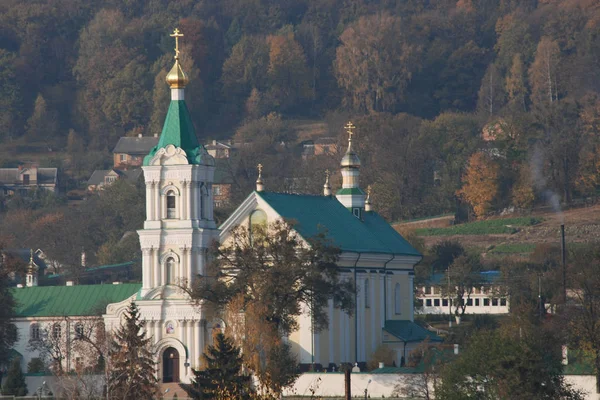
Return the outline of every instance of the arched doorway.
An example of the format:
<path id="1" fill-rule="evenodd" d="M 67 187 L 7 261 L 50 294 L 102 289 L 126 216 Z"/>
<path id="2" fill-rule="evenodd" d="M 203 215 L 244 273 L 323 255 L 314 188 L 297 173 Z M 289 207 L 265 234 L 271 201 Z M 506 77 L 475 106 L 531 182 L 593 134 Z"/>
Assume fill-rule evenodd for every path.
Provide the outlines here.
<path id="1" fill-rule="evenodd" d="M 177 350 L 172 347 L 168 347 L 163 353 L 163 383 L 180 382 L 179 373 L 179 354 Z"/>

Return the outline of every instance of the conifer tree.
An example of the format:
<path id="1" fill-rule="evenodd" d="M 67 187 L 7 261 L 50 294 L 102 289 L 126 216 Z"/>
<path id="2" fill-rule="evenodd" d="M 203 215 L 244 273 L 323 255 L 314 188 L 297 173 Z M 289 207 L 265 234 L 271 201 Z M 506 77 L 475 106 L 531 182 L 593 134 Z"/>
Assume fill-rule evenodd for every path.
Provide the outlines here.
<path id="1" fill-rule="evenodd" d="M 250 376 L 241 375 L 242 365 L 243 362 L 240 353 L 240 348 L 234 345 L 233 340 L 222 333 L 215 334 L 215 345 L 208 346 L 207 350 L 203 355 L 206 365 L 205 370 L 194 370 L 193 384 L 184 386 L 184 390 L 194 399 L 211 399 L 218 398 L 225 391 L 231 394 L 235 394 L 235 398 L 243 399 L 248 398 L 250 387 Z"/>
<path id="2" fill-rule="evenodd" d="M 110 359 L 110 371 L 108 389 L 110 399 L 154 399 L 157 391 L 157 380 L 155 376 L 155 368 L 154 355 L 151 349 L 151 338 L 145 335 L 144 323 L 140 319 L 139 311 L 135 303 L 131 302 L 121 326 L 115 333 L 115 338 L 111 346 Z"/>
<path id="3" fill-rule="evenodd" d="M 21 369 L 20 364 L 20 360 L 17 358 L 15 358 L 12 363 L 2 386 L 2 395 L 25 396 L 28 391 L 26 383 L 25 378 Z"/>
<path id="4" fill-rule="evenodd" d="M 16 305 L 12 293 L 10 286 L 9 269 L 7 265 L 2 265 L 2 258 L 0 255 L 0 304 L 3 304 L 0 308 L 0 360 L 7 360 L 9 351 L 13 346 L 17 339 L 17 331 L 16 326 L 12 323 L 11 318 L 13 317 L 14 311 Z"/>

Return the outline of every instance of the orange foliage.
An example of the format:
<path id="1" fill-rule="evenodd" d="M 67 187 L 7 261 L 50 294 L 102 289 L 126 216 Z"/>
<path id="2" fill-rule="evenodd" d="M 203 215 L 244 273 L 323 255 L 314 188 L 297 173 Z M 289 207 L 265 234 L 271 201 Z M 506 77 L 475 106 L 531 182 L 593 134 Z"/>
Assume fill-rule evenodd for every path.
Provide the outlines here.
<path id="1" fill-rule="evenodd" d="M 472 206 L 476 216 L 481 217 L 488 213 L 492 207 L 492 203 L 498 192 L 499 166 L 490 156 L 482 152 L 477 152 L 470 157 L 466 172 L 463 177 L 463 187 L 456 193 L 463 199 Z"/>

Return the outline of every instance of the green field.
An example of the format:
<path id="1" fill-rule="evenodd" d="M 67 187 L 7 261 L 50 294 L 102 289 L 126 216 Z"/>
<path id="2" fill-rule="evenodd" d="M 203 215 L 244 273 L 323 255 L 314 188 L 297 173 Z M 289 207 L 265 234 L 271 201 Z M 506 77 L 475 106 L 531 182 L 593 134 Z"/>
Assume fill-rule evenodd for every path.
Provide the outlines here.
<path id="1" fill-rule="evenodd" d="M 462 224 L 444 228 L 426 228 L 416 229 L 417 235 L 424 236 L 442 236 L 465 235 L 507 234 L 512 234 L 517 232 L 520 227 L 536 225 L 542 221 L 541 219 L 532 217 L 519 217 L 517 218 L 495 219 Z"/>
<path id="2" fill-rule="evenodd" d="M 532 243 L 503 243 L 493 247 L 489 252 L 496 254 L 515 254 L 530 253 L 535 250 L 536 245 Z"/>

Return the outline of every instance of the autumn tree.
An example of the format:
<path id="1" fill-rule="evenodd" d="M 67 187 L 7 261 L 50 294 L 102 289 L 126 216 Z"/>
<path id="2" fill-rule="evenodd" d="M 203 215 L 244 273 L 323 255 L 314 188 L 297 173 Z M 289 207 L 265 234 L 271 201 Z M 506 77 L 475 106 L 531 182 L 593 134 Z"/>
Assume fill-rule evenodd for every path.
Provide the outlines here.
<path id="1" fill-rule="evenodd" d="M 394 387 L 393 395 L 414 399 L 434 400 L 435 396 L 435 388 L 438 382 L 440 372 L 447 357 L 442 348 L 434 346 L 427 340 L 425 340 L 411 352 L 406 367 L 413 368 L 420 372 L 413 374 L 407 374 Z"/>
<path id="2" fill-rule="evenodd" d="M 560 50 L 557 42 L 548 37 L 544 36 L 539 43 L 535 55 L 535 59 L 529 70 L 529 80 L 531 87 L 531 98 L 535 106 L 541 109 L 548 109 L 554 102 L 558 100 L 559 93 L 558 84 L 558 65 L 560 61 Z"/>
<path id="3" fill-rule="evenodd" d="M 39 93 L 34 104 L 33 113 L 27 121 L 26 128 L 26 132 L 31 140 L 38 140 L 43 139 L 48 140 L 56 135 L 58 126 L 57 125 L 57 118 L 54 112 L 50 110 L 44 97 Z"/>
<path id="4" fill-rule="evenodd" d="M 492 209 L 498 193 L 499 167 L 495 160 L 487 154 L 483 152 L 476 152 L 470 159 L 463 178 L 463 187 L 456 193 L 460 196 L 473 208 L 475 215 L 479 218 L 483 217 L 492 210 Z"/>
<path id="5" fill-rule="evenodd" d="M 152 347 L 152 337 L 147 337 L 143 321 L 140 321 L 140 314 L 135 303 L 131 302 L 125 315 L 124 319 L 115 334 L 110 353 L 110 360 L 111 366 L 107 397 L 115 399 L 128 399 L 134 396 L 140 399 L 154 399 L 157 391 L 157 380 L 155 374 L 156 369 Z"/>
<path id="6" fill-rule="evenodd" d="M 341 45 L 337 48 L 334 66 L 335 73 L 339 86 L 345 90 L 344 105 L 360 112 L 394 111 L 399 101 L 403 98 L 405 91 L 414 71 L 414 59 L 417 54 L 417 47 L 410 43 L 404 32 L 400 18 L 384 13 L 360 17 L 357 22 L 346 28 L 340 37 Z"/>
<path id="7" fill-rule="evenodd" d="M 230 237 L 222 246 L 214 248 L 215 261 L 211 267 L 210 277 L 201 277 L 197 280 L 192 292 L 194 298 L 210 301 L 228 312 L 230 325 L 239 327 L 239 334 L 233 333 L 233 338 L 240 338 L 243 355 L 248 366 L 258 378 L 263 388 L 267 388 L 277 394 L 295 379 L 297 362 L 291 353 L 290 345 L 281 339 L 298 329 L 298 317 L 303 314 L 310 315 L 316 332 L 328 325 L 326 306 L 330 299 L 346 312 L 352 313 L 354 287 L 352 283 L 340 277 L 337 265 L 339 250 L 331 244 L 324 232 L 304 241 L 293 228 L 292 224 L 282 221 L 276 221 L 269 225 L 255 225 L 250 229 L 239 227 L 233 230 Z"/>
<path id="8" fill-rule="evenodd" d="M 503 84 L 503 78 L 495 64 L 491 63 L 488 67 L 484 76 L 481 82 L 481 86 L 478 95 L 478 109 L 489 117 L 496 115 L 500 110 L 505 100 L 505 96 Z"/>
<path id="9" fill-rule="evenodd" d="M 524 112 L 527 111 L 526 101 L 527 95 L 527 89 L 525 81 L 525 72 L 523 62 L 519 53 L 514 55 L 510 69 L 507 74 L 505 84 L 505 89 L 508 96 L 508 103 L 515 109 L 519 109 Z"/>

